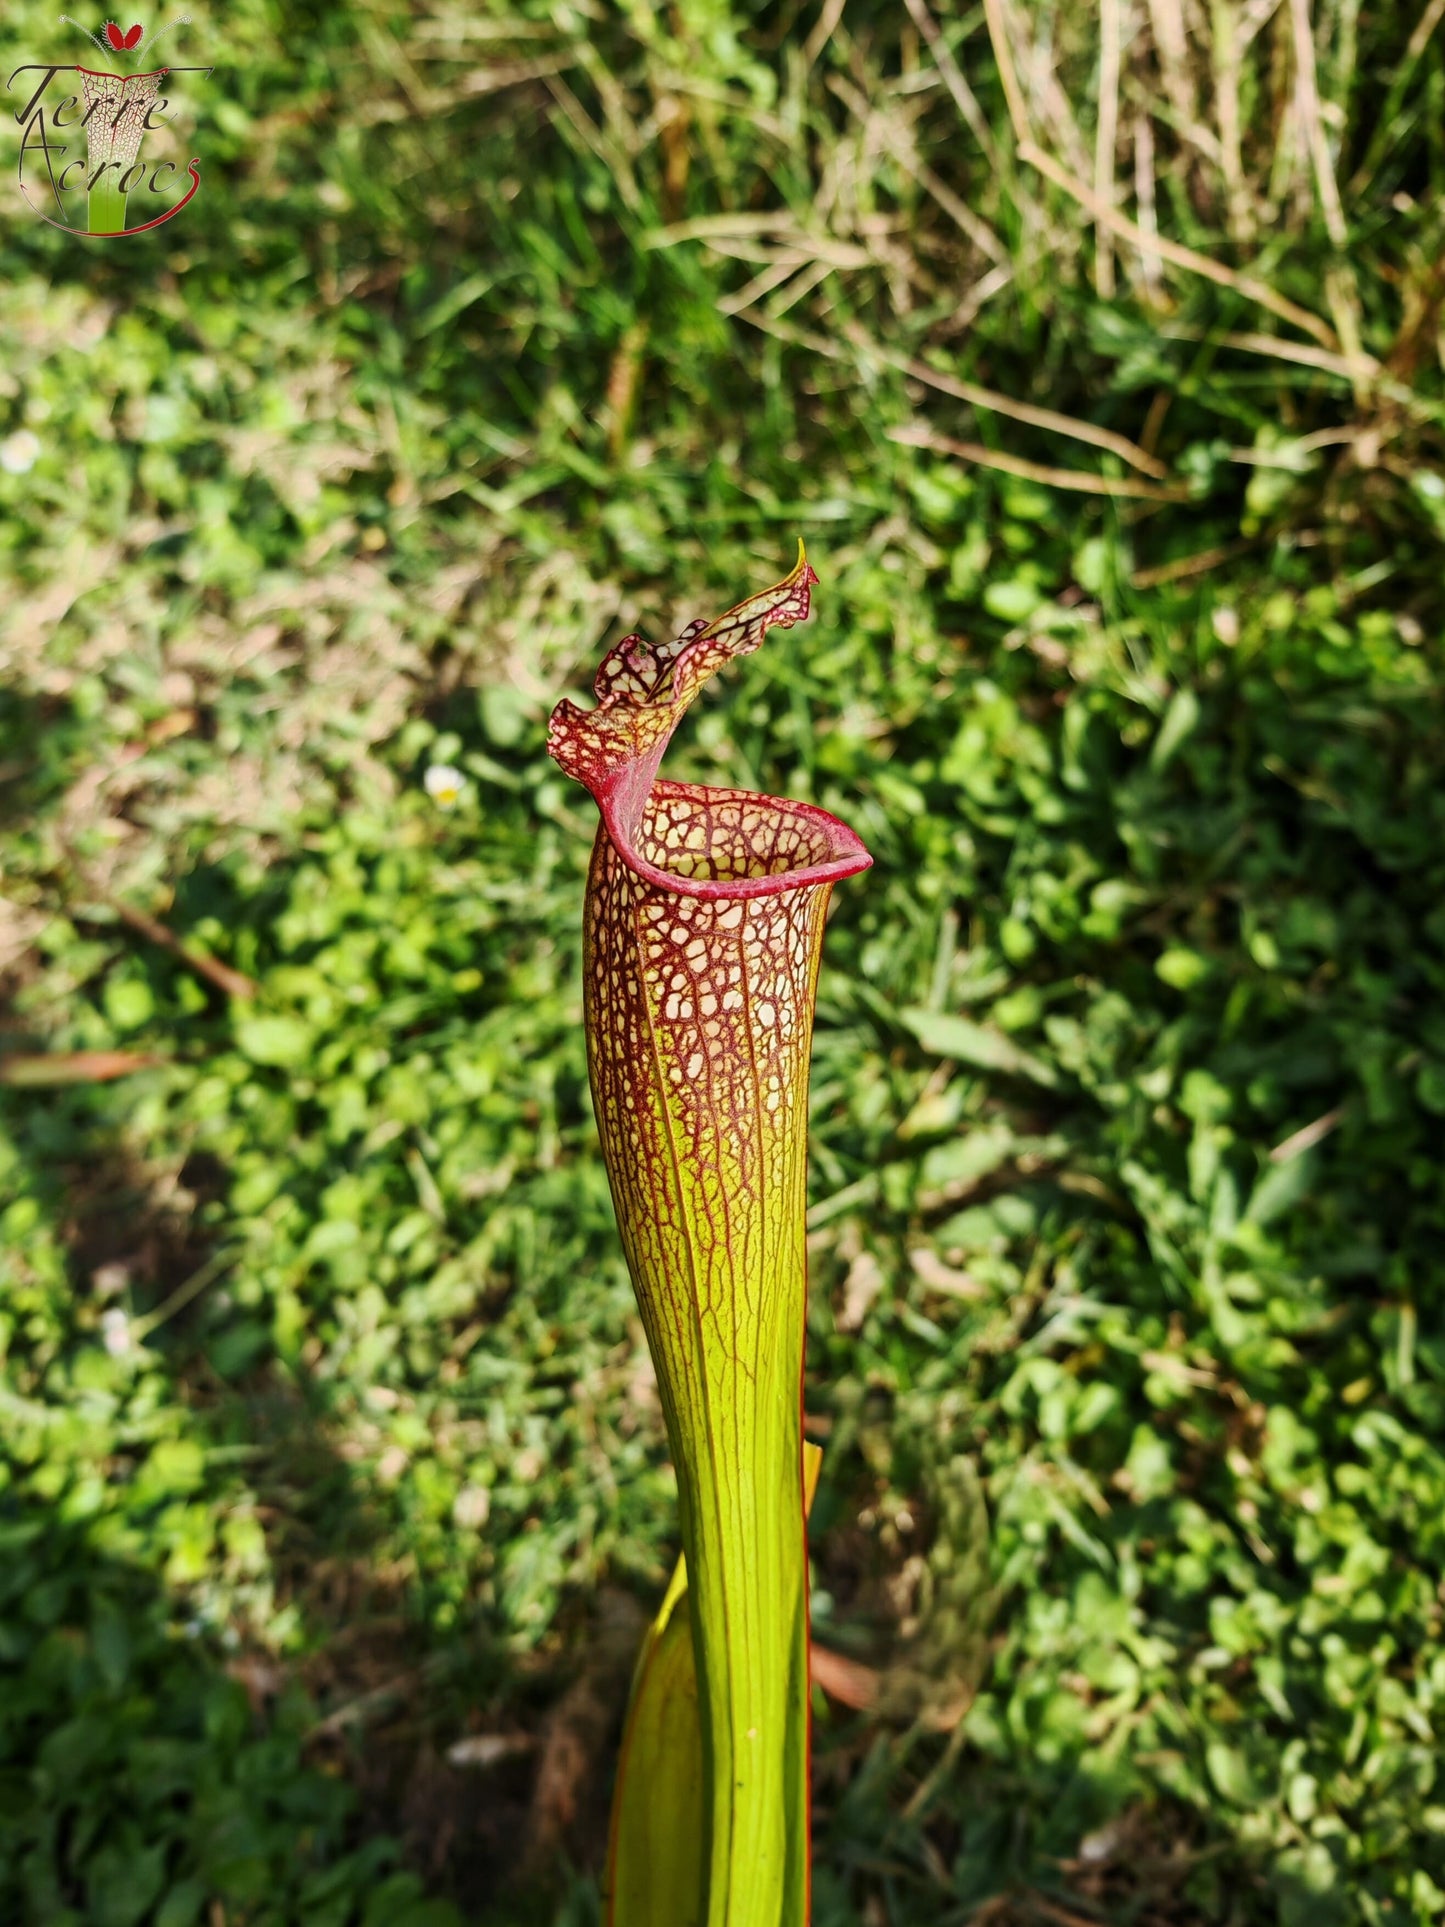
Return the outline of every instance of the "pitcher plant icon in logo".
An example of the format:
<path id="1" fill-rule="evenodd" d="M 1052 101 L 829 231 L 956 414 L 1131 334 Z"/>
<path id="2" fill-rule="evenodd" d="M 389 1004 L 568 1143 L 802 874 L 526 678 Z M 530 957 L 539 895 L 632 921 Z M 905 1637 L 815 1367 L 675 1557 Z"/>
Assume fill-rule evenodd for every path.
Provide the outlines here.
<path id="1" fill-rule="evenodd" d="M 18 170 L 20 190 L 35 213 L 53 227 L 94 238 L 117 238 L 146 231 L 172 219 L 195 195 L 200 185 L 199 160 L 193 156 L 184 168 L 191 184 L 167 204 L 184 177 L 171 159 L 148 160 L 140 153 L 145 138 L 168 125 L 172 103 L 168 90 L 175 75 L 214 72 L 210 67 L 163 67 L 125 72 L 119 63 L 142 61 L 159 38 L 192 22 L 182 15 L 145 37 L 140 22 L 125 28 L 107 21 L 101 36 L 63 15 L 60 21 L 85 33 L 108 63 L 104 68 L 38 62 L 17 68 L 6 85 L 12 92 L 21 76 L 38 75 L 15 118 L 22 130 Z M 80 194 L 85 200 L 85 225 L 70 217 Z M 37 204 L 31 190 L 54 202 L 54 215 Z M 62 92 L 70 75 L 78 75 L 80 92 Z M 74 154 L 75 134 L 84 130 L 85 154 Z"/>

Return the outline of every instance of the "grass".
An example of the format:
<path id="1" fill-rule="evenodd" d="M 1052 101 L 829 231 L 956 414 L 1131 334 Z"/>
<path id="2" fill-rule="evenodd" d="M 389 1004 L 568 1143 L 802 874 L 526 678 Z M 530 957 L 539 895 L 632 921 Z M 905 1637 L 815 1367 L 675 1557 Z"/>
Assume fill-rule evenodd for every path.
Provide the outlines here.
<path id="1" fill-rule="evenodd" d="M 595 1921 L 597 1851 L 627 1667 L 674 1550 L 673 1484 L 587 1106 L 577 930 L 591 812 L 544 758 L 545 715 L 629 624 L 657 632 L 776 577 L 801 532 L 823 580 L 815 618 L 740 667 L 692 722 L 671 768 L 816 799 L 861 829 L 878 866 L 839 895 L 825 966 L 816 1057 L 808 1411 L 827 1452 L 813 1526 L 818 1637 L 873 1670 L 871 1710 L 817 1703 L 817 1927 L 1226 1922 L 1243 1927 L 1428 1922 L 1445 1906 L 1442 1227 L 1445 939 L 1441 721 L 1445 54 L 1431 21 L 1352 5 L 1023 7 L 766 9 L 275 7 L 242 0 L 184 37 L 219 65 L 193 133 L 205 185 L 178 223 L 124 244 L 76 242 L 17 215 L 0 246 L 0 437 L 33 430 L 35 466 L 0 474 L 4 1043 L 0 1154 L 0 1912 L 48 1927 L 418 1927 Z M 112 1081 L 36 1086 L 35 1054 L 158 1059 Z M 57 44 L 49 11 L 22 0 L 2 26 L 10 69 Z M 423 792 L 433 761 L 469 777 L 451 813 Z"/>

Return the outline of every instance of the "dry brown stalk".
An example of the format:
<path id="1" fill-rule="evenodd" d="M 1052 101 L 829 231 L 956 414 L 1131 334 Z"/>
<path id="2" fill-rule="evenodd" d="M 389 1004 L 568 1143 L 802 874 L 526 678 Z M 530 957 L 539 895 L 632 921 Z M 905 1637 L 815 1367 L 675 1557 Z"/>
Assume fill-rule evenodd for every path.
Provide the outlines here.
<path id="1" fill-rule="evenodd" d="M 1212 60 L 1220 147 L 1220 165 L 1225 187 L 1228 222 L 1233 239 L 1244 244 L 1252 239 L 1254 230 L 1253 211 L 1245 188 L 1242 157 L 1239 89 L 1240 79 L 1240 52 L 1237 15 L 1233 0 L 1213 0 Z"/>
<path id="2" fill-rule="evenodd" d="M 961 1715 L 952 1725 L 948 1742 L 939 1759 L 914 1792 L 903 1808 L 904 1817 L 913 1820 L 926 1809 L 938 1787 L 952 1771 L 966 1739 Z M 978 1927 L 987 1919 L 984 1910 L 977 1910 L 971 1918 Z M 974 1696 L 970 1694 L 962 1711 L 966 1712 Z"/>
<path id="3" fill-rule="evenodd" d="M 1348 233 L 1322 120 L 1316 73 L 1313 29 L 1308 0 L 1290 0 L 1296 73 L 1295 80 L 1296 118 L 1313 166 L 1317 197 L 1331 243 L 1340 257 L 1326 274 L 1326 292 L 1345 354 L 1357 362 L 1362 350 L 1359 295 L 1353 269 L 1346 255 Z"/>
<path id="4" fill-rule="evenodd" d="M 840 76 L 829 76 L 828 86 L 860 123 L 871 122 L 897 163 L 929 193 L 982 253 L 997 264 L 1007 260 L 1007 251 L 996 233 L 961 200 L 946 183 L 921 161 L 908 142 L 884 115 L 874 113 L 866 97 Z"/>
<path id="5" fill-rule="evenodd" d="M 995 450 L 980 444 L 955 440 L 919 423 L 889 429 L 887 438 L 902 445 L 924 448 L 1045 485 L 1093 495 L 1173 502 L 1189 499 L 1186 487 L 1151 484 L 1052 467 Z"/>
<path id="6" fill-rule="evenodd" d="M 841 21 L 846 0 L 826 0 L 817 20 L 804 43 L 802 50 L 802 61 L 805 72 L 811 69 Z"/>
<path id="7" fill-rule="evenodd" d="M 462 102 L 482 97 L 558 73 L 571 64 L 566 53 L 496 63 L 470 72 L 451 88 L 429 90 L 426 96 L 429 114 L 438 115 Z M 357 116 L 365 125 L 381 125 L 410 119 L 415 111 L 408 100 L 399 95 L 380 95 L 363 106 Z M 419 59 L 452 58 L 448 53 L 435 54 L 423 49 Z"/>
<path id="8" fill-rule="evenodd" d="M 1131 576 L 1131 585 L 1137 589 L 1145 589 L 1163 585 L 1195 575 L 1205 573 L 1245 552 L 1251 546 L 1247 541 L 1223 545 L 1136 571 Z"/>
<path id="9" fill-rule="evenodd" d="M 1406 281 L 1403 291 L 1404 314 L 1398 334 L 1391 347 L 1386 365 L 1392 377 L 1405 380 L 1410 378 L 1435 329 L 1445 302 L 1445 259 L 1440 259 L 1424 275 Z M 1445 12 L 1445 0 L 1440 1 Z"/>
<path id="10" fill-rule="evenodd" d="M 641 198 L 630 161 L 615 141 L 602 131 L 573 91 L 559 75 L 547 76 L 545 83 L 561 111 L 563 117 L 589 150 L 609 171 L 624 203 L 633 214 L 641 211 Z"/>
<path id="11" fill-rule="evenodd" d="M 1345 352 L 1357 362 L 1362 352 L 1360 301 L 1354 269 L 1346 251 L 1347 229 L 1324 129 L 1319 100 L 1314 61 L 1314 41 L 1307 0 L 1292 0 L 1300 120 L 1313 162 L 1318 197 L 1332 244 L 1340 256 L 1327 270 L 1325 283 L 1328 302 Z M 1363 400 L 1363 380 L 1357 377 L 1357 398 Z"/>
<path id="12" fill-rule="evenodd" d="M 1445 16 L 1445 0 L 1430 0 L 1408 43 L 1401 68 L 1408 70 L 1418 61 L 1435 30 Z"/>
<path id="13" fill-rule="evenodd" d="M 1281 0 L 1249 0 L 1240 21 L 1239 38 L 1238 42 L 1241 55 L 1270 21 L 1278 8 Z"/>
<path id="14" fill-rule="evenodd" d="M 1113 205 L 1117 139 L 1121 46 L 1120 0 L 1101 0 L 1101 32 L 1099 102 L 1094 155 L 1094 191 L 1101 201 Z M 1095 288 L 1101 299 L 1113 299 L 1115 285 L 1112 232 L 1106 223 L 1099 223 L 1096 235 L 1095 256 Z"/>
<path id="15" fill-rule="evenodd" d="M 647 321 L 634 321 L 625 331 L 612 359 L 606 389 L 606 410 L 609 447 L 615 460 L 620 457 L 627 445 L 648 336 Z"/>
<path id="16" fill-rule="evenodd" d="M 1313 163 L 1318 198 L 1329 238 L 1336 249 L 1343 250 L 1347 244 L 1347 230 L 1321 118 L 1315 62 L 1313 31 L 1308 0 L 1290 0 L 1296 65 L 1296 102 L 1300 126 Z"/>
<path id="17" fill-rule="evenodd" d="M 1012 39 L 1021 56 L 1028 55 L 1028 76 L 1034 113 L 1040 124 L 1052 134 L 1054 146 L 1063 153 L 1074 172 L 1082 176 L 1089 171 L 1090 157 L 1068 97 L 1058 79 L 1050 44 L 1045 42 L 1031 43 L 1020 19 L 1009 11 L 1010 0 L 1000 0 Z"/>
<path id="18" fill-rule="evenodd" d="M 929 49 L 935 64 L 963 119 L 973 133 L 986 157 L 997 170 L 1000 163 L 1000 154 L 987 121 L 977 100 L 958 66 L 924 0 L 906 0 L 908 11 Z"/>
<path id="19" fill-rule="evenodd" d="M 759 212 L 731 212 L 698 217 L 653 230 L 641 238 L 640 245 L 647 249 L 672 246 L 686 241 L 770 234 L 801 235 L 804 231 L 796 214 L 785 208 Z"/>
<path id="20" fill-rule="evenodd" d="M 888 349 L 854 323 L 847 336 L 863 355 L 871 355 L 899 372 L 979 409 L 987 409 L 1020 422 L 1103 449 L 1153 477 L 1168 474 L 1165 466 L 1128 438 L 1052 409 L 1043 409 L 973 382 L 963 382 L 926 363 Z M 738 319 L 790 345 L 847 365 L 850 357 L 826 336 L 750 308 L 738 311 Z"/>
<path id="21" fill-rule="evenodd" d="M 1031 140 L 1020 144 L 1020 158 L 1038 170 L 1094 217 L 1140 246 L 1150 246 L 1164 259 L 1232 290 L 1312 336 L 1322 346 L 1333 353 L 1339 346 L 1335 333 L 1320 317 L 1302 308 L 1253 275 L 1239 273 L 1214 260 L 1162 235 L 1146 236 L 1134 221 L 1102 201 Z"/>
<path id="22" fill-rule="evenodd" d="M 1006 248 L 993 230 L 969 209 L 966 205 L 933 170 L 912 158 L 900 142 L 895 155 L 904 168 L 911 173 L 985 256 L 997 264 L 1005 263 L 1008 257 Z"/>
<path id="23" fill-rule="evenodd" d="M 1141 231 L 1148 237 L 1157 237 L 1153 128 L 1150 116 L 1141 113 L 1136 119 L 1134 133 L 1135 190 Z M 1140 248 L 1140 270 L 1146 298 L 1152 306 L 1163 305 L 1161 263 L 1157 251 L 1151 244 Z"/>
<path id="24" fill-rule="evenodd" d="M 969 327 L 982 307 L 1014 279 L 1013 263 L 1007 262 L 991 270 L 974 284 L 950 316 L 938 325 L 937 332 L 941 335 L 961 332 Z"/>
<path id="25" fill-rule="evenodd" d="M 966 403 L 1118 455 L 1131 466 L 1158 480 L 1167 474 L 1166 466 L 1129 439 L 1096 425 L 1016 399 L 944 373 L 923 362 L 883 346 L 854 324 L 847 329 L 848 338 L 859 348 L 921 382 Z"/>
<path id="26" fill-rule="evenodd" d="M 1153 39 L 1166 92 L 1181 127 L 1195 119 L 1193 93 L 1190 77 L 1186 28 L 1178 0 L 1149 0 L 1148 8 Z"/>
<path id="27" fill-rule="evenodd" d="M 1150 25 L 1169 104 L 1169 115 L 1179 135 L 1215 166 L 1220 162 L 1219 143 L 1214 133 L 1199 117 L 1196 108 L 1192 75 L 1190 70 L 1185 22 L 1177 0 L 1150 0 Z"/>
<path id="28" fill-rule="evenodd" d="M 791 250 L 774 260 L 742 288 L 731 295 L 720 298 L 715 304 L 719 313 L 735 316 L 787 281 L 807 262 L 807 256 Z"/>
<path id="29" fill-rule="evenodd" d="M 165 925 L 117 896 L 102 892 L 101 898 L 121 920 L 149 941 L 168 950 L 189 968 L 228 996 L 244 1000 L 254 999 L 258 987 L 249 977 L 201 951 L 183 943 Z"/>
<path id="30" fill-rule="evenodd" d="M 783 289 L 779 299 L 770 304 L 770 312 L 781 315 L 810 293 L 834 271 L 833 264 L 819 259 L 804 267 Z"/>
<path id="31" fill-rule="evenodd" d="M 1032 137 L 1026 104 L 1014 65 L 1008 23 L 1004 9 L 1004 0 L 984 0 L 987 24 L 1016 142 L 1021 149 Z"/>
<path id="32" fill-rule="evenodd" d="M 1113 453 L 1134 467 L 1157 479 L 1168 474 L 1165 466 L 1141 447 L 1112 431 L 957 378 L 882 345 L 855 323 L 846 332 L 854 348 L 945 394 L 974 406 Z M 739 311 L 739 318 L 780 339 L 840 363 L 849 361 L 836 341 L 756 311 Z"/>
<path id="33" fill-rule="evenodd" d="M 1352 426 L 1321 430 L 1271 448 L 1250 446 L 1230 447 L 1225 452 L 1227 459 L 1240 465 L 1281 469 L 1301 473 L 1309 464 L 1303 459 L 1321 448 L 1330 446 L 1357 445 L 1366 439 L 1377 443 L 1381 438 L 1378 430 Z"/>
<path id="34" fill-rule="evenodd" d="M 1311 348 L 1307 345 L 1256 332 L 1226 333 L 1218 338 L 1219 345 L 1274 358 L 1339 375 L 1352 382 L 1359 376 L 1378 372 L 1378 362 L 1366 354 L 1354 359 L 1328 349 Z"/>
<path id="35" fill-rule="evenodd" d="M 1337 1107 L 1298 1130 L 1273 1147 L 1268 1154 L 1271 1162 L 1277 1164 L 1288 1163 L 1323 1140 L 1338 1126 L 1344 1115 L 1343 1107 Z"/>
<path id="36" fill-rule="evenodd" d="M 157 1055 L 120 1050 L 96 1050 L 58 1053 L 16 1053 L 0 1056 L 0 1084 L 22 1088 L 47 1088 L 113 1080 L 142 1070 L 156 1067 L 167 1061 Z"/>

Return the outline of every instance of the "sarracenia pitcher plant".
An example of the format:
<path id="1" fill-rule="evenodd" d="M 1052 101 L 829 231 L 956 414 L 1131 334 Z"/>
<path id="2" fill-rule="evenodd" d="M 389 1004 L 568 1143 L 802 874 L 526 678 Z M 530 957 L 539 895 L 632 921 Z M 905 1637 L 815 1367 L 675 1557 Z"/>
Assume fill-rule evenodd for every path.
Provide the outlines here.
<path id="1" fill-rule="evenodd" d="M 800 547 L 797 567 L 780 583 L 657 647 L 629 635 L 603 659 L 590 713 L 563 701 L 553 715 L 548 747 L 559 765 L 590 788 L 602 815 L 589 873 L 584 916 L 585 1020 L 593 1097 L 617 1216 L 654 1363 L 678 1481 L 697 1712 L 701 1741 L 699 1837 L 684 1857 L 695 1902 L 610 1901 L 613 1927 L 801 1927 L 808 1914 L 808 1622 L 801 1409 L 805 1298 L 806 1098 L 813 1010 L 826 906 L 833 882 L 868 868 L 871 858 L 853 831 L 815 806 L 736 790 L 672 783 L 657 776 L 666 743 L 702 684 L 734 657 L 757 649 L 770 626 L 805 619 L 815 577 Z M 678 1813 L 657 1787 L 658 1858 L 677 1852 L 664 1813 Z"/>

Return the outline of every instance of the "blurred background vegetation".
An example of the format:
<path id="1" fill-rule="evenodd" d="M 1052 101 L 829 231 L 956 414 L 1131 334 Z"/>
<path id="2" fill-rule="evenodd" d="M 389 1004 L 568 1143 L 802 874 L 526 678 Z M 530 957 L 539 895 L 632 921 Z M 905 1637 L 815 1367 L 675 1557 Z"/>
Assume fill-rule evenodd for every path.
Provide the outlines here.
<path id="1" fill-rule="evenodd" d="M 738 668 L 689 724 L 670 771 L 814 798 L 861 829 L 878 864 L 839 892 L 825 963 L 815 1064 L 808 1413 L 827 1456 L 813 1524 L 816 1635 L 854 1668 L 816 1714 L 816 1927 L 1420 1923 L 1445 1912 L 1445 1327 L 1445 792 L 1445 30 L 1441 0 L 1030 0 L 481 4 L 233 0 L 167 42 L 167 59 L 217 64 L 188 94 L 204 187 L 177 222 L 124 243 L 79 242 L 43 226 L 8 185 L 0 257 L 0 991 L 0 1917 L 41 1927 L 441 1927 L 595 1922 L 598 1851 L 627 1669 L 675 1548 L 674 1483 L 590 1120 L 580 1026 L 578 917 L 593 811 L 544 758 L 544 718 L 628 625 L 662 636 L 780 575 L 802 534 L 822 579 L 814 618 Z M 41 0 L 11 0 L 0 28 L 6 65 L 86 55 Z M 450 811 L 423 787 L 438 762 L 467 778 Z"/>

